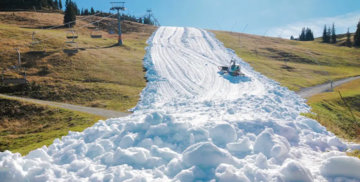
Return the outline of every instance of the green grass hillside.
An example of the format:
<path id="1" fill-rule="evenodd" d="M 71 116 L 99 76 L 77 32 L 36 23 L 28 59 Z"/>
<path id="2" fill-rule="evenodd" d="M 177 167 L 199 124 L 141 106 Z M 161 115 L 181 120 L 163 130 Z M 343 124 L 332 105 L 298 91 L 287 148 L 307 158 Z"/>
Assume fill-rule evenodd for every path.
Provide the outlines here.
<path id="1" fill-rule="evenodd" d="M 360 80 L 356 80 L 335 88 L 334 92 L 318 94 L 308 99 L 307 103 L 312 107 L 312 111 L 318 115 L 306 114 L 307 116 L 317 120 L 318 121 L 329 130 L 335 134 L 343 138 L 351 141 L 360 142 Z"/>
<path id="2" fill-rule="evenodd" d="M 61 109 L 20 101 L 2 98 L 0 96 L 0 152 L 7 150 L 14 152 L 18 152 L 25 156 L 30 151 L 31 151 L 44 145 L 49 145 L 53 143 L 54 139 L 59 138 L 68 134 L 68 131 L 81 131 L 91 126 L 99 120 L 104 118 L 92 115 Z"/>
<path id="3" fill-rule="evenodd" d="M 212 31 L 220 41 L 224 43 L 225 47 L 235 50 L 239 57 L 250 64 L 255 70 L 276 81 L 292 90 L 297 91 L 303 88 L 313 86 L 327 82 L 329 80 L 323 70 L 324 69 L 330 76 L 334 80 L 360 75 L 360 49 L 349 48 L 345 47 L 340 47 L 329 44 L 324 44 L 317 41 L 309 42 L 304 42 L 288 40 L 278 38 L 264 37 L 253 35 L 238 33 L 232 33 L 221 31 Z M 310 52 L 322 66 L 322 68 L 318 66 L 309 53 Z M 288 60 L 287 66 L 285 66 L 285 60 Z"/>
<path id="4" fill-rule="evenodd" d="M 337 43 L 333 45 L 338 46 L 346 46 L 347 34 L 338 34 L 336 35 L 337 39 Z M 350 39 L 353 44 L 354 41 L 354 35 L 355 35 L 354 33 L 350 33 L 351 36 Z M 323 37 L 318 37 L 320 38 L 316 38 L 315 41 L 321 43 L 323 41 L 322 38 Z"/>
<path id="5" fill-rule="evenodd" d="M 81 16 L 77 16 L 78 21 L 75 28 L 79 33 L 79 39 L 76 41 L 80 49 L 80 53 L 73 55 L 69 55 L 62 52 L 61 47 L 69 39 L 66 39 L 66 31 L 68 28 L 60 27 L 49 30 L 41 30 L 46 28 L 63 24 L 63 15 L 58 13 L 10 12 L 0 12 L 0 35 L 2 43 L 0 46 L 0 52 L 7 51 L 11 51 L 5 54 L 0 54 L 0 68 L 8 67 L 17 63 L 17 53 L 11 49 L 31 43 L 31 38 L 32 32 L 37 31 L 36 38 L 42 39 L 46 50 L 46 54 L 34 54 L 28 53 L 29 48 L 25 47 L 20 49 L 21 52 L 22 66 L 27 69 L 27 78 L 32 83 L 25 87 L 17 86 L 9 86 L 1 87 L 0 92 L 6 94 L 27 97 L 44 100 L 55 101 L 87 106 L 105 108 L 120 111 L 126 111 L 135 106 L 139 99 L 139 94 L 146 85 L 145 73 L 143 71 L 142 60 L 145 54 L 146 41 L 149 36 L 155 31 L 157 27 L 126 21 L 122 23 L 124 46 L 114 46 L 117 42 L 117 35 L 111 35 L 107 33 L 107 24 L 115 19 L 105 18 L 100 24 L 104 38 L 96 39 L 91 38 L 90 35 L 94 26 L 88 23 L 102 18 L 96 17 L 80 20 L 87 17 Z M 16 73 L 9 76 L 17 77 Z"/>

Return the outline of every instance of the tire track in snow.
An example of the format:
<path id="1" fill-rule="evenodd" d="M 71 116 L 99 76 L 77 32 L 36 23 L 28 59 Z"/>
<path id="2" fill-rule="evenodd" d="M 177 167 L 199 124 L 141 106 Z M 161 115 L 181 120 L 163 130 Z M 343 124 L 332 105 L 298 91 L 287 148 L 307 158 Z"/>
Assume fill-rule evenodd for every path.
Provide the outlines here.
<path id="1" fill-rule="evenodd" d="M 204 100 L 215 98 L 220 98 L 228 100 L 235 99 L 241 95 L 246 94 L 258 94 L 263 92 L 264 88 L 256 78 L 253 78 L 249 81 L 235 84 L 228 81 L 218 74 L 218 66 L 228 64 L 231 58 L 226 50 L 221 49 L 208 33 L 203 30 L 191 28 L 183 28 L 163 27 L 158 30 L 162 32 L 160 37 L 155 36 L 154 39 L 161 38 L 158 40 L 154 40 L 154 42 L 160 42 L 160 45 L 153 46 L 151 50 L 152 55 L 160 55 L 152 57 L 157 70 L 160 75 L 168 80 L 168 83 L 160 83 L 168 85 L 167 87 L 162 87 L 160 88 L 175 89 L 174 91 L 159 91 L 159 93 L 172 93 L 177 95 L 163 95 L 158 97 L 170 99 L 182 95 L 189 97 L 199 97 Z M 163 34 L 165 30 L 167 33 Z M 166 36 L 170 34 L 172 36 Z"/>

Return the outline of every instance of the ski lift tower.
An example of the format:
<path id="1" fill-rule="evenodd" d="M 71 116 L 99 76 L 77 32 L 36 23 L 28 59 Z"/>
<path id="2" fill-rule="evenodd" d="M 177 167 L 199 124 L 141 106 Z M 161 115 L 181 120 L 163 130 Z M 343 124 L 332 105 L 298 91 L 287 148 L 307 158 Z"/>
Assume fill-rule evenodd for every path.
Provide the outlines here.
<path id="1" fill-rule="evenodd" d="M 146 12 L 148 13 L 148 18 L 150 19 L 152 13 L 152 9 L 148 8 Z"/>
<path id="2" fill-rule="evenodd" d="M 150 25 L 152 13 L 152 9 L 148 8 L 146 11 L 148 14 L 148 21 L 150 22 L 148 22 Z"/>
<path id="3" fill-rule="evenodd" d="M 125 11 L 125 7 L 124 6 L 125 2 L 111 2 L 112 6 L 111 10 L 117 10 L 118 14 L 117 18 L 118 20 L 118 45 L 122 45 L 123 43 L 122 39 L 121 24 L 120 11 Z"/>

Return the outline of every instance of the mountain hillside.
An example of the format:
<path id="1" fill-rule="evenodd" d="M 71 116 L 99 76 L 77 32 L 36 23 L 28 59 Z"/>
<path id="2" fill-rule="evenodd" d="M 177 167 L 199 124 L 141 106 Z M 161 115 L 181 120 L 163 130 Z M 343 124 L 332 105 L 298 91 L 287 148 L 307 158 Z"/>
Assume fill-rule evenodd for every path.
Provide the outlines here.
<path id="1" fill-rule="evenodd" d="M 54 141 L 52 145 L 32 151 L 25 157 L 9 152 L 0 153 L 0 174 L 7 181 L 216 181 L 355 181 L 360 179 L 359 173 L 360 159 L 344 155 L 351 149 L 359 149 L 360 145 L 343 142 L 315 120 L 304 117 L 301 113 L 310 111 L 304 100 L 293 92 L 261 74 L 227 48 L 212 34 L 202 29 L 177 27 L 160 27 L 150 39 L 144 63 L 149 81 L 142 93 L 141 98 L 132 115 L 122 118 L 115 118 L 99 122 L 82 132 L 75 132 Z M 227 64 L 229 59 L 234 59 L 241 67 L 245 77 L 233 77 L 218 72 L 218 66 Z"/>
<path id="2" fill-rule="evenodd" d="M 88 16 L 77 16 L 78 21 L 76 27 L 79 37 L 76 41 L 79 48 L 79 53 L 72 55 L 63 53 L 62 48 L 65 42 L 71 41 L 70 39 L 66 39 L 68 27 L 58 26 L 63 24 L 63 15 L 58 13 L 11 12 L 0 12 L 0 34 L 2 43 L 0 46 L 0 52 L 7 51 L 6 53 L 0 55 L 0 67 L 5 68 L 13 65 L 17 63 L 17 54 L 14 48 L 20 47 L 22 66 L 26 68 L 27 72 L 27 79 L 32 83 L 25 87 L 4 86 L 0 88 L 0 93 L 34 98 L 37 99 L 55 101 L 75 104 L 87 106 L 104 108 L 121 111 L 126 111 L 134 106 L 138 101 L 140 92 L 145 86 L 146 81 L 143 70 L 142 61 L 145 54 L 146 40 L 156 29 L 156 27 L 127 21 L 122 22 L 124 45 L 119 47 L 114 45 L 117 43 L 117 35 L 110 35 L 108 25 L 116 20 L 111 18 Z M 32 41 L 32 33 L 36 31 L 35 38 L 40 39 L 46 51 L 44 54 L 40 53 L 29 53 L 29 46 Z M 92 24 L 95 21 L 99 21 L 100 28 L 102 32 L 103 37 L 99 39 L 93 39 L 90 36 L 96 25 Z M 19 75 L 14 74 L 9 77 L 18 77 Z M 52 28 L 54 25 L 59 27 Z"/>
<path id="3" fill-rule="evenodd" d="M 225 46 L 234 50 L 238 55 L 252 66 L 256 70 L 270 78 L 295 91 L 308 87 L 317 85 L 329 82 L 328 74 L 332 80 L 336 80 L 353 76 L 360 76 L 360 49 L 356 49 L 352 48 L 335 46 L 330 44 L 326 44 L 315 41 L 306 42 L 290 40 L 239 33 L 219 31 L 212 31 L 220 41 L 224 42 Z M 285 65 L 285 60 L 288 63 Z M 319 62 L 321 66 L 316 63 Z"/>

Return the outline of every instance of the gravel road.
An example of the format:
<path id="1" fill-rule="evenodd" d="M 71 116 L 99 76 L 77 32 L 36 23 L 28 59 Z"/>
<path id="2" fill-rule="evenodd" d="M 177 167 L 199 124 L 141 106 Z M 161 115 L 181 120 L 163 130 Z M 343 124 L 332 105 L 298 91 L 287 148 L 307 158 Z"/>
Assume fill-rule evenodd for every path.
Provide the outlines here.
<path id="1" fill-rule="evenodd" d="M 20 97 L 11 96 L 0 94 L 1 97 L 26 101 L 34 103 L 46 105 L 51 106 L 58 107 L 71 110 L 78 111 L 95 115 L 102 116 L 108 119 L 111 118 L 115 118 L 124 117 L 129 115 L 132 113 L 127 113 L 109 110 L 96 108 L 80 106 L 76 105 L 62 103 L 46 101 L 33 99 Z"/>
<path id="2" fill-rule="evenodd" d="M 301 90 L 295 93 L 299 94 L 302 98 L 308 98 L 316 94 L 322 93 L 326 91 L 330 90 L 330 83 L 327 83 L 323 84 L 311 87 L 301 89 Z M 333 87 L 336 87 L 341 85 L 355 80 L 360 79 L 360 76 L 355 76 L 357 77 L 353 77 L 347 78 L 333 82 Z"/>

